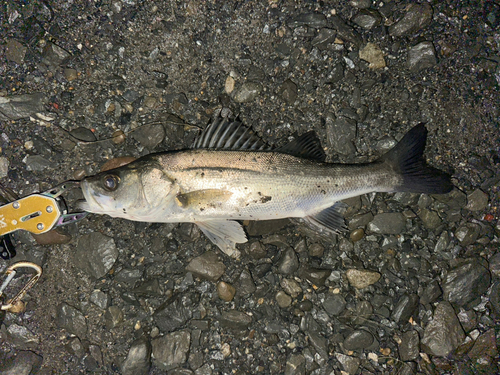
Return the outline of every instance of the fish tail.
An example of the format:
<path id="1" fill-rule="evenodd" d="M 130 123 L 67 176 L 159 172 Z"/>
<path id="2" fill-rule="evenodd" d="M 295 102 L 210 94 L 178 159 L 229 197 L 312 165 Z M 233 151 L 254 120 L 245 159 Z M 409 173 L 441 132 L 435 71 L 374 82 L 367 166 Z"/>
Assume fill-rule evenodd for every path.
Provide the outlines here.
<path id="1" fill-rule="evenodd" d="M 427 130 L 423 123 L 421 123 L 410 130 L 394 148 L 381 157 L 380 161 L 387 165 L 401 177 L 401 184 L 395 187 L 393 191 L 404 192 L 411 192 L 433 194 L 442 194 L 450 192 L 453 188 L 450 175 L 433 167 L 427 165 L 423 157 L 427 136 Z"/>

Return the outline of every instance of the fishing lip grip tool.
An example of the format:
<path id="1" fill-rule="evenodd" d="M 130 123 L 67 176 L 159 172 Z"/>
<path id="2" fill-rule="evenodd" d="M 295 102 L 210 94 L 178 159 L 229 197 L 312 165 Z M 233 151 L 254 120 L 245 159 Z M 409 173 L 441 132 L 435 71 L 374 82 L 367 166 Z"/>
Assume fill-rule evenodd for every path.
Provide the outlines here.
<path id="1" fill-rule="evenodd" d="M 34 234 L 41 234 L 47 232 L 56 227 L 72 223 L 83 219 L 88 213 L 82 212 L 69 213 L 66 204 L 60 195 L 68 190 L 79 186 L 79 181 L 67 181 L 44 192 L 27 196 L 8 203 L 0 207 L 0 256 L 5 259 L 9 259 L 16 255 L 8 234 L 18 230 L 25 230 Z"/>

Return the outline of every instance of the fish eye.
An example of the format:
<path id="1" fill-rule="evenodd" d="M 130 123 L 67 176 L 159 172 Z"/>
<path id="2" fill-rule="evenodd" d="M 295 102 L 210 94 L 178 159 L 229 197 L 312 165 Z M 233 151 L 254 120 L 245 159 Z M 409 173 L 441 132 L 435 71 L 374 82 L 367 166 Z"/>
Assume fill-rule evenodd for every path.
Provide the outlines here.
<path id="1" fill-rule="evenodd" d="M 110 191 L 114 191 L 118 188 L 120 180 L 118 176 L 114 175 L 106 175 L 103 180 L 103 186 L 106 190 Z"/>

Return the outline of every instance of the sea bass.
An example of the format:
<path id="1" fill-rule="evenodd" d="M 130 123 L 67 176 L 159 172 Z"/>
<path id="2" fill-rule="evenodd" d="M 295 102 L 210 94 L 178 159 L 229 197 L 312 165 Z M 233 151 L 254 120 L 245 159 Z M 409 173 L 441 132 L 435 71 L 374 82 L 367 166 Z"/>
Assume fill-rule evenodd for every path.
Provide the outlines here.
<path id="1" fill-rule="evenodd" d="M 197 224 L 204 234 L 226 254 L 237 257 L 239 253 L 234 244 L 248 241 L 239 220 L 265 220 L 287 218 L 303 218 L 315 225 L 337 233 L 344 228 L 343 212 L 345 205 L 340 200 L 372 192 L 410 192 L 436 194 L 447 193 L 453 188 L 448 174 L 426 165 L 423 155 L 427 134 L 425 126 L 421 123 L 410 130 L 394 148 L 374 162 L 358 164 L 334 164 L 325 162 L 325 155 L 314 132 L 304 134 L 285 146 L 273 150 L 237 119 L 218 116 L 195 140 L 192 149 L 146 155 L 127 165 L 86 178 L 80 182 L 85 200 L 80 206 L 85 211 L 144 222 L 189 222 Z"/>

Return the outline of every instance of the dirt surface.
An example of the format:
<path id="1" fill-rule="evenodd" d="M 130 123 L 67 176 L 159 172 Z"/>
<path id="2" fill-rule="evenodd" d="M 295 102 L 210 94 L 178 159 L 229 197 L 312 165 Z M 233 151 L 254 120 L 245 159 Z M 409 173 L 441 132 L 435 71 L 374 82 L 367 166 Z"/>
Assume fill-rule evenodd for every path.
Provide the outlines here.
<path id="1" fill-rule="evenodd" d="M 424 121 L 429 132 L 425 156 L 430 164 L 452 174 L 455 191 L 442 197 L 413 194 L 373 194 L 350 200 L 346 218 L 350 230 L 346 234 L 323 236 L 296 222 L 243 223 L 250 237 L 238 261 L 225 256 L 191 224 L 171 225 L 140 223 L 94 215 L 63 228 L 64 236 L 48 238 L 50 245 L 38 245 L 29 234 L 18 232 L 12 236 L 18 255 L 10 260 L 0 260 L 0 270 L 19 260 L 30 260 L 44 267 L 43 279 L 28 293 L 26 313 L 5 315 L 0 331 L 0 374 L 149 374 L 385 374 L 497 374 L 500 312 L 499 191 L 500 162 L 499 99 L 500 5 L 494 2 L 433 1 L 428 3 L 351 1 L 166 1 L 6 1 L 0 12 L 0 184 L 23 196 L 99 172 L 102 165 L 113 158 L 186 148 L 219 108 L 228 107 L 269 143 L 279 146 L 312 129 L 318 134 L 330 162 L 370 162 L 390 148 L 413 126 Z M 366 287 L 358 289 L 351 269 L 362 270 L 362 277 L 380 275 Z M 209 250 L 213 253 L 202 265 L 192 262 Z M 226 296 L 223 281 L 236 289 L 234 298 Z M 70 204 L 82 196 L 74 190 L 65 196 Z M 72 236 L 68 244 L 55 244 Z"/>

